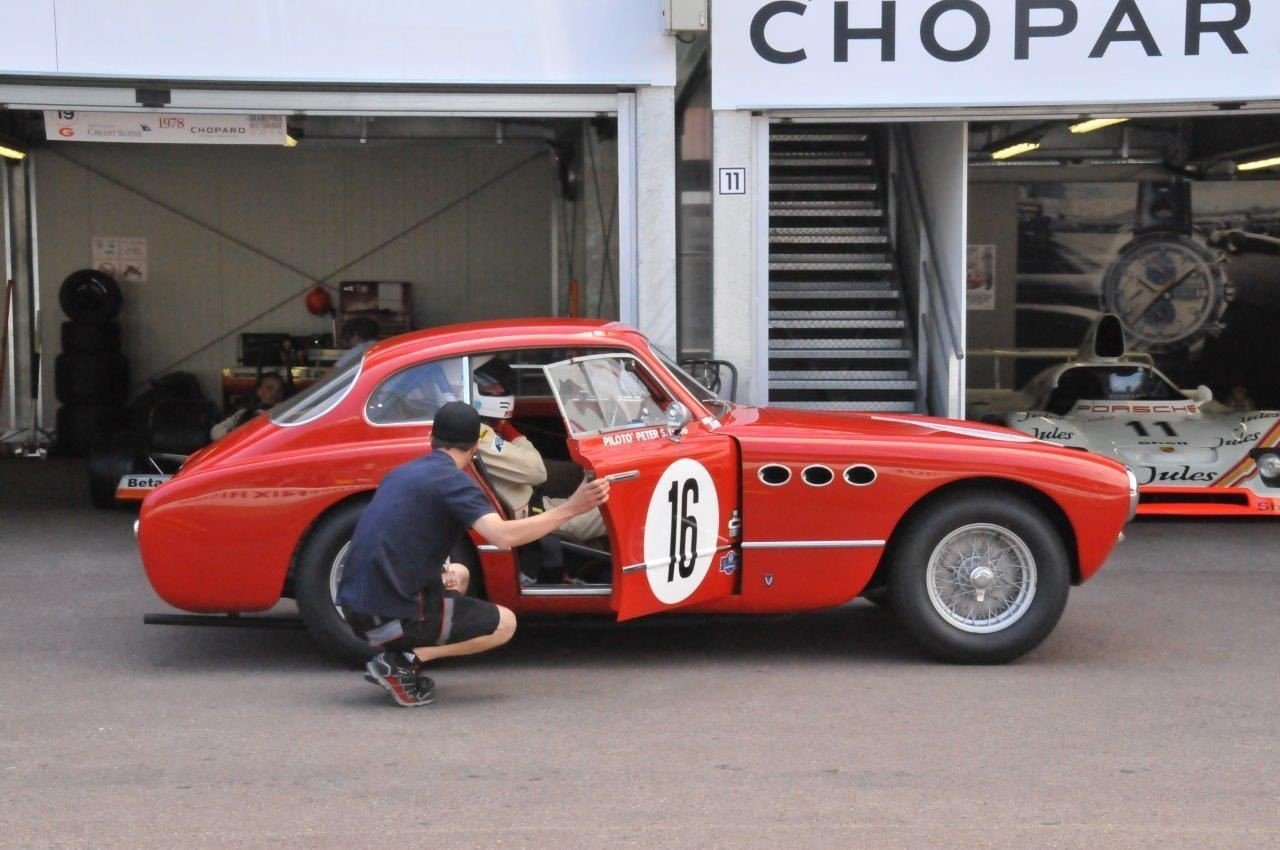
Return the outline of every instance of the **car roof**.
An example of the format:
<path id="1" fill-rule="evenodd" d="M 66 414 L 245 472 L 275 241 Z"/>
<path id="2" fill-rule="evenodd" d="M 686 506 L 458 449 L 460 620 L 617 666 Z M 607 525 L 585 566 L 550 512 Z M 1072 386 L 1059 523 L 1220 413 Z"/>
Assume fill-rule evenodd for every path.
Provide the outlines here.
<path id="1" fill-rule="evenodd" d="M 491 345 L 495 347 L 525 344 L 536 338 L 558 338 L 566 344 L 588 335 L 598 340 L 601 335 L 618 339 L 643 337 L 637 330 L 619 322 L 599 319 L 565 318 L 527 318 L 496 320 L 454 324 L 400 334 L 377 343 L 366 353 L 366 362 L 371 365 L 425 349 L 458 344 Z"/>

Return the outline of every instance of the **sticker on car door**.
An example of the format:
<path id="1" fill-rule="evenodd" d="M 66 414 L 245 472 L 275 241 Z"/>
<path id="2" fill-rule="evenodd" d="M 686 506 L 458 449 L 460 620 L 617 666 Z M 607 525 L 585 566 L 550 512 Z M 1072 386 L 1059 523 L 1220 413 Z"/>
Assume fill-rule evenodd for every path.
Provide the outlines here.
<path id="1" fill-rule="evenodd" d="M 717 550 L 720 514 L 718 494 L 711 473 L 697 460 L 682 458 L 669 465 L 659 479 L 651 495 L 645 523 L 644 542 L 645 570 L 652 593 L 662 603 L 672 605 L 684 601 L 696 591 L 706 576 Z"/>

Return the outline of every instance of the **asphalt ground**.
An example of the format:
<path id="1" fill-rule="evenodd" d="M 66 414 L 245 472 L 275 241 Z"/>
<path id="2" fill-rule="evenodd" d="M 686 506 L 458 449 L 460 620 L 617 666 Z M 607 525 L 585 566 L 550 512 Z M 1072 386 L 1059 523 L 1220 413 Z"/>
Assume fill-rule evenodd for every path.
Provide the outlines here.
<path id="1" fill-rule="evenodd" d="M 1005 667 L 953 668 L 923 658 L 889 615 L 863 602 L 816 614 L 752 619 L 656 618 L 620 626 L 605 622 L 523 622 L 512 644 L 491 655 L 439 665 L 437 705 L 409 710 L 393 706 L 383 691 L 317 655 L 302 632 L 143 626 L 143 613 L 166 610 L 145 582 L 130 533 L 132 514 L 89 509 L 79 468 L 68 461 L 0 461 L 0 742 L 0 847 L 478 847 L 482 846 L 883 847 L 1272 847 L 1280 845 L 1280 603 L 1278 525 L 1268 522 L 1140 521 L 1099 578 L 1072 593 L 1063 621 L 1044 647 Z"/>

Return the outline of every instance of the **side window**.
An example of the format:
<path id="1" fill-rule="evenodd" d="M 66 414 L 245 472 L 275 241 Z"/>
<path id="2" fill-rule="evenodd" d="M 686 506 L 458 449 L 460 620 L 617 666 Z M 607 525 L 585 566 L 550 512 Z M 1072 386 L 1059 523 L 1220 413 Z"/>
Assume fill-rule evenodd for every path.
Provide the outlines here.
<path id="1" fill-rule="evenodd" d="M 374 425 L 421 424 L 431 421 L 439 407 L 450 401 L 465 401 L 467 393 L 464 381 L 466 358 L 454 358 L 417 364 L 399 371 L 382 381 L 371 394 L 366 404 L 366 418 Z"/>

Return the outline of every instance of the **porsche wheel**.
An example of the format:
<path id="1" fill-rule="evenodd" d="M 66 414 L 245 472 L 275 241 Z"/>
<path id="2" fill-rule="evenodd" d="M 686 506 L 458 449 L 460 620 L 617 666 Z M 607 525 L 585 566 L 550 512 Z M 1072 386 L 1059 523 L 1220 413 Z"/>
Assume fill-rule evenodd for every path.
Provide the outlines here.
<path id="1" fill-rule="evenodd" d="M 1051 522 L 1035 506 L 1005 494 L 968 494 L 933 504 L 899 532 L 890 566 L 889 587 L 893 608 L 924 648 L 941 659 L 964 663 L 1003 663 L 1019 657 L 1038 646 L 1052 631 L 1064 610 L 1070 584 L 1070 563 L 1062 539 Z"/>
<path id="2" fill-rule="evenodd" d="M 360 500 L 341 505 L 322 518 L 307 536 L 298 552 L 294 582 L 294 595 L 300 613 L 310 635 L 325 654 L 347 662 L 364 664 L 376 651 L 352 631 L 335 599 L 338 583 L 341 578 L 351 537 L 359 518 L 367 505 L 367 501 Z"/>

